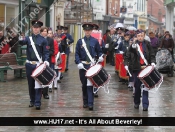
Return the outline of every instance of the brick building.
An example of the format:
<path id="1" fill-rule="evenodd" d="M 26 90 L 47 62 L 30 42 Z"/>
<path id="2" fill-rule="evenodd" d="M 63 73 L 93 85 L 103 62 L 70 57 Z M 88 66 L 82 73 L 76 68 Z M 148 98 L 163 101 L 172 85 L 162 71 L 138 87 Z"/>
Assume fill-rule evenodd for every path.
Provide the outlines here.
<path id="1" fill-rule="evenodd" d="M 110 17 L 109 20 L 109 25 L 120 21 L 121 17 L 120 19 L 120 0 L 106 0 L 107 4 L 106 2 L 106 15 Z"/>
<path id="2" fill-rule="evenodd" d="M 152 31 L 156 33 L 159 32 L 163 32 L 165 30 L 163 24 L 164 26 L 165 20 L 165 14 L 166 14 L 164 5 L 164 1 L 162 0 L 156 1 L 158 0 L 148 0 L 147 10 L 148 14 L 149 25 L 148 26 L 148 32 Z"/>

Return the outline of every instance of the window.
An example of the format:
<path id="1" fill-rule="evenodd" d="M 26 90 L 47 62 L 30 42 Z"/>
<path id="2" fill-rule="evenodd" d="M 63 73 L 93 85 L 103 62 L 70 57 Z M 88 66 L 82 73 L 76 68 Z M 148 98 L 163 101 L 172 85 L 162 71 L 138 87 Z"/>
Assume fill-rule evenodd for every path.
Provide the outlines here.
<path id="1" fill-rule="evenodd" d="M 5 5 L 1 4 L 0 5 L 0 30 L 4 29 L 5 21 Z"/>

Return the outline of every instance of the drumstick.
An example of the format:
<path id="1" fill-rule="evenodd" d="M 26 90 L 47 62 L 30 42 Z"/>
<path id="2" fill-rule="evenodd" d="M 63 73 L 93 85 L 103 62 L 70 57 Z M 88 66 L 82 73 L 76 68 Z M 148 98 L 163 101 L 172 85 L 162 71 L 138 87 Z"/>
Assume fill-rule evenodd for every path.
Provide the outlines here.
<path id="1" fill-rule="evenodd" d="M 128 68 L 127 71 L 130 77 L 132 77 L 132 76 L 130 72 Z"/>

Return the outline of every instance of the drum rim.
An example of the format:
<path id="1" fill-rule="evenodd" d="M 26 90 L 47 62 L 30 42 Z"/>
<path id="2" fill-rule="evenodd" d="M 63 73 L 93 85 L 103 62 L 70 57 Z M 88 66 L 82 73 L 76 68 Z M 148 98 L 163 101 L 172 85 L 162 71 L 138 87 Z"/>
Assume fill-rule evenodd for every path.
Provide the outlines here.
<path id="1" fill-rule="evenodd" d="M 149 67 L 147 66 L 140 71 L 137 77 L 140 79 L 142 79 L 148 75 L 155 69 L 154 66 L 150 65 L 148 65 L 152 67 L 152 69 L 146 74 L 142 77 L 139 77 L 140 73 L 146 68 Z"/>
<path id="2" fill-rule="evenodd" d="M 92 78 L 87 78 L 93 81 L 95 85 L 94 86 L 98 88 L 103 86 L 104 85 L 97 86 L 97 84 L 95 82 Z M 108 81 L 109 83 L 109 81 L 111 77 L 109 73 L 108 75 L 108 79 L 102 84 L 106 84 Z"/>
<path id="3" fill-rule="evenodd" d="M 44 68 L 37 74 L 35 76 L 31 75 L 33 78 L 39 76 L 37 75 L 41 74 L 41 71 L 42 73 L 44 69 L 45 71 L 46 65 L 47 64 L 42 63 L 36 67 L 32 73 L 33 74 L 37 69 L 39 67 L 42 65 L 44 65 Z"/>
<path id="4" fill-rule="evenodd" d="M 155 85 L 162 83 L 161 82 L 162 79 L 163 81 L 163 76 L 161 74 L 161 78 L 154 86 L 150 87 L 148 85 L 144 80 L 145 83 L 141 82 L 148 88 L 151 89 L 155 87 Z"/>
<path id="5" fill-rule="evenodd" d="M 100 65 L 100 69 L 95 73 L 91 76 L 87 76 L 87 73 L 90 68 L 96 65 L 93 65 L 86 71 L 86 72 L 85 76 L 88 77 L 92 77 L 96 75 L 98 75 L 96 74 L 100 72 L 99 71 L 103 68 L 102 65 L 98 64 L 97 65 Z"/>

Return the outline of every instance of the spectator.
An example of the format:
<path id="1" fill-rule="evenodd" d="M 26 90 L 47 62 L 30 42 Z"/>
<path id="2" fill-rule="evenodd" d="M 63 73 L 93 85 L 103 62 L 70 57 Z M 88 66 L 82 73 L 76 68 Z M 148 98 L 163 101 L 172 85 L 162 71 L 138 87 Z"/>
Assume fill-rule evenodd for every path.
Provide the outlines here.
<path id="1" fill-rule="evenodd" d="M 165 32 L 165 34 L 162 40 L 162 42 L 160 46 L 160 48 L 165 48 L 169 50 L 172 55 L 173 59 L 174 59 L 173 53 L 174 45 L 174 41 L 172 37 L 169 32 Z"/>
<path id="2" fill-rule="evenodd" d="M 159 46 L 159 42 L 158 39 L 153 32 L 150 32 L 149 35 L 151 41 L 151 45 L 156 56 L 156 54 Z"/>
<path id="3" fill-rule="evenodd" d="M 11 52 L 17 53 L 18 43 L 18 35 L 13 32 L 11 32 L 12 37 L 9 37 L 9 38 L 10 52 L 13 53 Z"/>
<path id="4" fill-rule="evenodd" d="M 143 33 L 145 37 L 143 38 L 146 40 L 150 42 L 151 42 L 150 38 L 146 35 L 146 31 L 143 32 Z"/>
<path id="5" fill-rule="evenodd" d="M 111 30 L 106 30 L 106 32 L 103 36 L 103 40 L 106 45 L 107 36 L 109 35 L 110 31 Z"/>
<path id="6" fill-rule="evenodd" d="M 4 41 L 4 34 L 2 30 L 0 30 L 0 53 L 1 55 L 1 51 L 3 46 L 2 42 Z"/>

